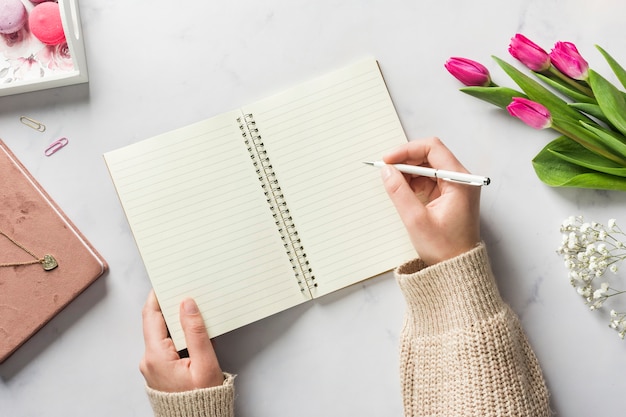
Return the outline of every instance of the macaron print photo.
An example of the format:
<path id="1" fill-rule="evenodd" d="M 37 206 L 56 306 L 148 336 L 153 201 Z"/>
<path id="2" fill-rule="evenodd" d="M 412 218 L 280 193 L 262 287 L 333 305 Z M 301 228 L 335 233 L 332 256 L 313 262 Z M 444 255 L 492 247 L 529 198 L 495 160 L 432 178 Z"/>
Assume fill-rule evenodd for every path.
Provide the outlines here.
<path id="1" fill-rule="evenodd" d="M 65 42 L 66 39 L 62 24 L 60 10 L 58 3 L 47 1 L 36 5 L 31 11 L 28 22 L 31 33 L 45 45 L 57 45 Z"/>
<path id="2" fill-rule="evenodd" d="M 19 0 L 0 0 L 0 34 L 9 35 L 17 32 L 23 28 L 28 19 L 28 13 L 23 3 Z"/>

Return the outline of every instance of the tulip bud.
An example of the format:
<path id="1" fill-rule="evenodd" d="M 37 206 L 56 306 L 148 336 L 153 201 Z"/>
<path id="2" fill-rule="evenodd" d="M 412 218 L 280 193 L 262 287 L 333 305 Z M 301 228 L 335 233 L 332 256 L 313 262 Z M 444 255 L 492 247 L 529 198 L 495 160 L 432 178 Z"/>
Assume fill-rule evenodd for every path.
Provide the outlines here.
<path id="1" fill-rule="evenodd" d="M 451 74 L 465 85 L 468 86 L 483 86 L 485 87 L 491 85 L 491 80 L 489 72 L 485 66 L 475 61 L 466 58 L 452 57 L 446 62 L 444 66 Z"/>
<path id="2" fill-rule="evenodd" d="M 512 102 L 507 107 L 509 114 L 520 119 L 528 125 L 536 129 L 543 129 L 551 127 L 552 123 L 551 115 L 548 109 L 539 103 L 520 97 L 514 97 Z"/>
<path id="3" fill-rule="evenodd" d="M 550 53 L 550 57 L 553 64 L 559 71 L 571 78 L 578 80 L 587 80 L 589 66 L 588 64 L 579 53 L 575 45 L 569 42 L 557 42 Z"/>
<path id="4" fill-rule="evenodd" d="M 537 72 L 541 72 L 547 70 L 551 65 L 550 57 L 546 51 L 530 40 L 521 34 L 516 34 L 511 40 L 509 47 L 509 52 L 513 57 L 517 59 L 530 69 Z"/>

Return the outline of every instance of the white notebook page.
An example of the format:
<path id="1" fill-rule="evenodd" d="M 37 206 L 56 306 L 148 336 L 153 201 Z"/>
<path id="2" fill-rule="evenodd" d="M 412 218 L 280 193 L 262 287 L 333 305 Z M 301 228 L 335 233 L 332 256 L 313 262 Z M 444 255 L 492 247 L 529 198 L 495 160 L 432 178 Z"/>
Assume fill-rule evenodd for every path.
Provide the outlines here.
<path id="1" fill-rule="evenodd" d="M 389 270 L 415 255 L 405 230 L 383 187 L 378 169 L 362 164 L 363 161 L 379 160 L 386 151 L 407 141 L 376 61 L 372 59 L 301 85 L 287 92 L 244 107 L 244 112 L 253 114 L 300 237 L 318 285 L 314 295 L 322 295 Z"/>
<path id="2" fill-rule="evenodd" d="M 107 164 L 177 349 L 184 349 L 185 343 L 179 321 L 179 304 L 184 297 L 192 297 L 198 302 L 212 337 L 306 301 L 298 285 L 276 228 L 236 120 L 241 114 L 238 110 L 104 154 Z"/>

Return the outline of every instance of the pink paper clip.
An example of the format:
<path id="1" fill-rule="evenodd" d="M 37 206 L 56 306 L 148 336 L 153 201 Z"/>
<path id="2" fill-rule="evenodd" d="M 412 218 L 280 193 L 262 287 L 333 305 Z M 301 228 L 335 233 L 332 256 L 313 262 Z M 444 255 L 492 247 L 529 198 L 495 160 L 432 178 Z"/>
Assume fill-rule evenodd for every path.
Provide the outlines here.
<path id="1" fill-rule="evenodd" d="M 57 140 L 52 143 L 46 148 L 44 153 L 47 157 L 52 155 L 62 148 L 66 146 L 69 142 L 67 138 L 64 137 Z"/>

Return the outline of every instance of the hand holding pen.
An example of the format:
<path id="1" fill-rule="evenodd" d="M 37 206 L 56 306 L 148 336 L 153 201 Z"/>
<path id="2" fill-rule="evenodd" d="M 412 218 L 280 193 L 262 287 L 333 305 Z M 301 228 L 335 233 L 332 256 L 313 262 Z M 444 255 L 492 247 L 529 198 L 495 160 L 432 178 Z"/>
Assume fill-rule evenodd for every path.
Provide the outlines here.
<path id="1" fill-rule="evenodd" d="M 391 164 L 402 173 L 441 179 L 447 181 L 468 185 L 479 186 L 485 186 L 490 184 L 491 180 L 487 177 L 460 172 L 437 169 L 421 166 L 402 164 Z M 380 168 L 387 164 L 383 161 L 376 161 L 372 162 L 366 161 L 365 164 L 371 165 Z"/>
<path id="2" fill-rule="evenodd" d="M 471 249 L 480 242 L 479 205 L 481 187 L 468 186 L 451 180 L 443 181 L 434 181 L 429 177 L 402 173 L 391 164 L 398 164 L 430 167 L 434 171 L 440 170 L 469 175 L 469 173 L 446 146 L 437 137 L 424 140 L 412 141 L 393 150 L 384 156 L 381 173 L 386 191 L 397 210 L 421 259 L 428 265 L 434 264 L 456 256 Z"/>

